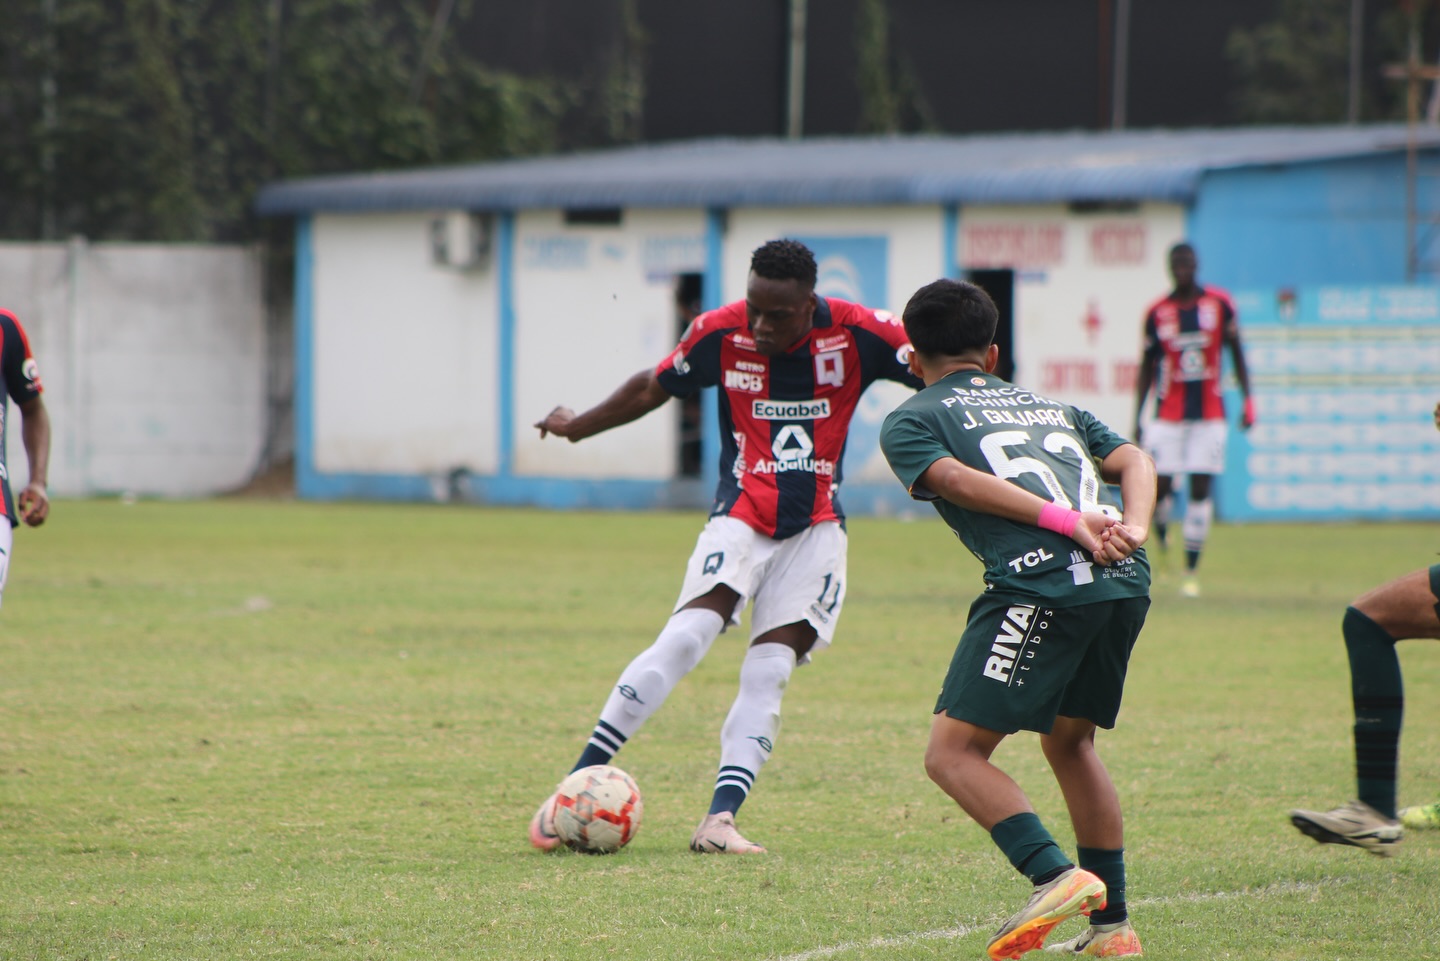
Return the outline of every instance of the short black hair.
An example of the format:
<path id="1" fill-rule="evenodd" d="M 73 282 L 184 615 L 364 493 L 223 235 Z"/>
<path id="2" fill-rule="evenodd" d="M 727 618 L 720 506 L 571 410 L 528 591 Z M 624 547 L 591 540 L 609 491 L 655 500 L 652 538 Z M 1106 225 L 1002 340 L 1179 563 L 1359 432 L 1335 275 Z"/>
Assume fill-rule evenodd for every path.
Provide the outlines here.
<path id="1" fill-rule="evenodd" d="M 1168 256 L 1172 258 L 1177 254 L 1188 253 L 1192 256 L 1197 255 L 1194 247 L 1188 242 L 1181 241 L 1173 245 L 1168 252 Z"/>
<path id="2" fill-rule="evenodd" d="M 779 239 L 766 242 L 752 253 L 751 270 L 759 276 L 771 280 L 796 280 L 812 290 L 817 282 L 817 265 L 812 251 L 801 242 L 789 239 Z"/>
<path id="3" fill-rule="evenodd" d="M 912 346 L 919 354 L 929 357 L 951 357 L 988 349 L 993 342 L 998 323 L 998 310 L 986 291 L 974 283 L 941 278 L 921 288 L 910 298 L 903 311 L 903 325 Z"/>

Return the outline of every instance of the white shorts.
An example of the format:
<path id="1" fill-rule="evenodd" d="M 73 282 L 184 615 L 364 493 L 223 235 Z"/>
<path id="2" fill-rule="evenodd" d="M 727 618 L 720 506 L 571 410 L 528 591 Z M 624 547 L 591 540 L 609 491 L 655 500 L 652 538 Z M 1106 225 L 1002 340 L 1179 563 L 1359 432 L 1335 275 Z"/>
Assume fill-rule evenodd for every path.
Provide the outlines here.
<path id="1" fill-rule="evenodd" d="M 1143 429 L 1144 448 L 1153 458 L 1157 473 L 1162 475 L 1203 474 L 1219 475 L 1224 472 L 1226 443 L 1228 430 L 1227 423 L 1222 419 L 1197 421 L 1153 421 Z"/>
<path id="2" fill-rule="evenodd" d="M 845 596 L 846 582 L 847 535 L 838 522 L 823 522 L 785 540 L 776 540 L 729 516 L 712 517 L 700 534 L 689 562 L 675 610 L 725 584 L 740 595 L 728 624 L 737 626 L 746 603 L 752 601 L 751 641 L 777 627 L 806 620 L 818 634 L 811 653 L 830 645 Z"/>

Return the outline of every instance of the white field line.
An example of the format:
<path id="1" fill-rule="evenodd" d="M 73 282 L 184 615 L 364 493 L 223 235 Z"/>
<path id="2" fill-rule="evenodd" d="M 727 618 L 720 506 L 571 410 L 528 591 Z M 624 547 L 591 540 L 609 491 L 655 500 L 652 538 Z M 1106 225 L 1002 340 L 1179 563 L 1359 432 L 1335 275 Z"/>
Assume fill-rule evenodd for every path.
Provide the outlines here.
<path id="1" fill-rule="evenodd" d="M 962 938 L 981 930 L 989 932 L 1003 922 L 1004 917 L 996 916 L 990 919 L 960 924 L 953 927 L 909 934 L 875 938 L 867 941 L 854 941 L 818 948 L 780 957 L 775 961 L 814 961 L 852 950 L 902 947 L 928 941 Z M 1243 897 L 1260 899 L 1279 894 L 1311 893 L 1322 889 L 1319 883 L 1287 882 L 1234 891 L 1204 892 L 1171 896 L 1153 897 L 1128 902 L 1129 906 L 1146 906 L 1209 902 Z"/>

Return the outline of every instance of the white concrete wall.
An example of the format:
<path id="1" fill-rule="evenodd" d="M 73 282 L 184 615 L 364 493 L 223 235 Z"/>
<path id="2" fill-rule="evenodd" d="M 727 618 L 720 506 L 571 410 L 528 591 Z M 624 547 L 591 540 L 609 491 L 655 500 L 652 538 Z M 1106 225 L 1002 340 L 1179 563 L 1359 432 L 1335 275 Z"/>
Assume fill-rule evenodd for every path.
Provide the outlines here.
<path id="1" fill-rule="evenodd" d="M 498 470 L 498 274 L 495 256 L 479 267 L 464 270 L 433 263 L 430 242 L 431 213 L 319 216 L 313 219 L 314 282 L 313 339 L 314 467 L 321 472 L 443 474 L 460 467 L 480 475 Z"/>
<path id="2" fill-rule="evenodd" d="M 961 269 L 1004 268 L 1015 269 L 1015 381 L 1089 411 L 1123 435 L 1129 435 L 1134 421 L 1134 390 L 1145 308 L 1169 290 L 1168 247 L 1184 238 L 1184 208 L 1169 204 L 1144 204 L 1133 212 L 1072 213 L 1065 205 L 965 208 L 960 215 L 957 251 Z"/>
<path id="3" fill-rule="evenodd" d="M 428 212 L 410 214 L 327 215 L 314 218 L 314 338 L 315 468 L 330 473 L 437 475 L 462 467 L 481 477 L 499 472 L 500 290 L 497 257 L 481 268 L 462 271 L 431 263 Z M 676 477 L 678 404 L 576 445 L 541 439 L 531 425 L 558 404 L 582 410 L 600 402 L 630 376 L 657 363 L 678 340 L 674 299 L 676 274 L 704 271 L 708 227 L 704 211 L 627 210 L 615 226 L 567 224 L 559 209 L 516 213 L 513 252 L 514 350 L 513 475 L 574 480 L 668 480 Z M 1080 214 L 1055 206 L 965 208 L 959 214 L 955 269 L 1002 267 L 1015 270 L 1017 380 L 1095 412 L 1123 434 L 1129 431 L 1142 309 L 1166 290 L 1165 251 L 1183 234 L 1183 208 L 1149 204 L 1135 211 Z M 912 291 L 946 273 L 944 212 L 938 207 L 732 209 L 721 241 L 722 303 L 743 298 L 751 251 L 776 236 L 799 237 L 818 246 L 821 291 L 899 314 Z M 868 390 L 854 420 L 845 470 L 849 483 L 894 484 L 877 444 L 880 423 L 909 390 L 883 382 Z"/>
<path id="4" fill-rule="evenodd" d="M 668 480 L 677 473 L 679 406 L 675 401 L 639 420 L 573 445 L 553 437 L 542 441 L 532 426 L 558 404 L 581 411 L 602 401 L 632 374 L 655 367 L 679 341 L 674 291 L 678 273 L 704 272 L 705 218 L 701 211 L 627 210 L 619 226 L 566 226 L 559 210 L 525 212 L 517 216 L 515 247 L 516 372 L 515 473 L 557 477 Z"/>
<path id="5" fill-rule="evenodd" d="M 249 479 L 262 449 L 266 422 L 264 315 L 259 257 L 254 250 L 232 246 L 85 244 L 0 244 L 0 304 L 18 315 L 29 336 L 39 367 L 53 429 L 50 492 L 64 496 L 123 491 L 164 496 L 200 496 L 234 489 Z M 9 467 L 17 488 L 29 478 L 17 413 L 7 433 Z"/>

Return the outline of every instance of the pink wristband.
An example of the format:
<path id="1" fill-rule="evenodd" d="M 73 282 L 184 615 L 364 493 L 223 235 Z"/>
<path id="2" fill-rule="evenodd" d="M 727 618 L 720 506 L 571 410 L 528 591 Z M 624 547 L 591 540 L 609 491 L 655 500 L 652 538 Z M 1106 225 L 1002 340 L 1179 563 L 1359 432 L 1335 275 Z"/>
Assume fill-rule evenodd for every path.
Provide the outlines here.
<path id="1" fill-rule="evenodd" d="M 1048 503 L 1043 506 L 1036 523 L 1038 527 L 1059 533 L 1067 537 L 1071 537 L 1081 517 L 1081 512 L 1052 503 Z"/>

